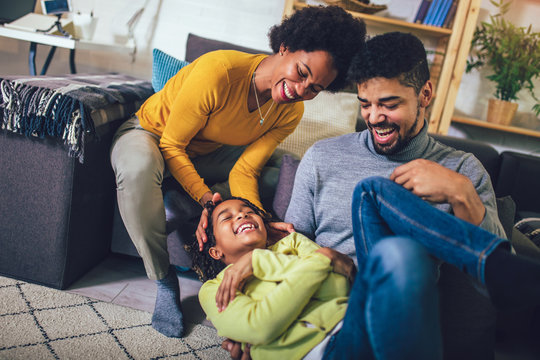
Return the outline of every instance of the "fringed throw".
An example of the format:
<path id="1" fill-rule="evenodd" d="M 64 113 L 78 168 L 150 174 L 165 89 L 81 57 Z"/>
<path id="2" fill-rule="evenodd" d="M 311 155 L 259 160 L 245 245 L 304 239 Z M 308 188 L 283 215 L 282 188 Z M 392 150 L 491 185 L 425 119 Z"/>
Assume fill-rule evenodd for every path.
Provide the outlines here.
<path id="1" fill-rule="evenodd" d="M 0 100 L 0 127 L 5 130 L 30 137 L 51 137 L 61 139 L 67 148 L 69 156 L 78 158 L 80 162 L 84 163 L 84 145 L 86 140 L 96 138 L 96 127 L 118 119 L 119 114 L 126 117 L 135 111 L 153 92 L 150 82 L 139 80 L 125 75 L 109 74 L 107 75 L 69 75 L 57 77 L 46 76 L 30 77 L 7 76 L 0 80 L 1 95 Z M 114 111 L 114 116 L 107 116 L 107 109 L 114 105 L 121 106 L 121 111 Z"/>

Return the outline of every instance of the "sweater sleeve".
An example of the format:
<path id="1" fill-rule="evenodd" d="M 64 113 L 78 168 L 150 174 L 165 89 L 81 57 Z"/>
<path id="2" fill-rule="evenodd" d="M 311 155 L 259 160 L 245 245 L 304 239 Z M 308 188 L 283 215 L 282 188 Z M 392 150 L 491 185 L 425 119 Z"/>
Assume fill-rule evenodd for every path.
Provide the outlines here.
<path id="1" fill-rule="evenodd" d="M 276 126 L 269 130 L 262 136 L 247 147 L 235 164 L 229 175 L 229 183 L 232 195 L 242 197 L 248 199 L 262 209 L 263 207 L 260 200 L 258 184 L 259 176 L 264 166 L 280 143 L 289 135 L 293 132 L 300 121 L 303 113 L 303 104 L 300 103 L 295 106 L 282 113 Z"/>
<path id="2" fill-rule="evenodd" d="M 269 292 L 260 299 L 238 292 L 235 298 L 222 313 L 218 313 L 215 301 L 215 296 L 221 279 L 217 278 L 203 284 L 199 293 L 199 300 L 206 314 L 218 331 L 218 335 L 230 338 L 236 341 L 245 342 L 256 345 L 269 343 L 279 336 L 296 320 L 320 285 L 327 277 L 331 270 L 330 260 L 324 255 L 317 253 L 313 253 L 302 258 L 296 258 L 296 264 L 289 269 Z M 262 269 L 257 268 L 258 264 L 268 263 L 259 261 L 254 266 L 254 275 L 259 274 Z M 272 254 L 269 250 L 262 250 L 263 253 Z"/>
<path id="3" fill-rule="evenodd" d="M 205 58 L 200 60 L 186 79 L 174 98 L 170 113 L 161 137 L 159 145 L 168 168 L 171 173 L 193 199 L 198 201 L 209 189 L 197 172 L 186 151 L 188 145 L 192 139 L 206 124 L 208 117 L 215 107 L 219 106 L 218 100 L 228 98 L 225 92 L 228 87 L 222 85 L 228 82 L 227 70 L 218 62 L 211 59 Z"/>
<path id="4" fill-rule="evenodd" d="M 284 221 L 290 223 L 294 224 L 296 230 L 306 236 L 310 239 L 314 240 L 317 227 L 315 212 L 316 172 L 315 167 L 315 153 L 313 145 L 304 155 L 298 167 L 296 174 L 292 193 L 291 197 Z"/>

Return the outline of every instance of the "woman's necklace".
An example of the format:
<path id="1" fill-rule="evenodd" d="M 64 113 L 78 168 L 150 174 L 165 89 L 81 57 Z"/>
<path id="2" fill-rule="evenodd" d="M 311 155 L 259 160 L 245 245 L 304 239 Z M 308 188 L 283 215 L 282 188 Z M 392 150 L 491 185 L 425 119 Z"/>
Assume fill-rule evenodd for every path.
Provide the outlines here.
<path id="1" fill-rule="evenodd" d="M 255 71 L 252 76 L 252 80 L 255 96 L 258 110 L 260 117 L 260 125 L 263 125 L 263 123 L 266 117 L 272 108 L 274 104 L 274 102 L 272 99 L 272 103 L 271 105 L 267 111 L 264 117 L 263 116 L 261 111 L 257 93 L 255 82 Z"/>

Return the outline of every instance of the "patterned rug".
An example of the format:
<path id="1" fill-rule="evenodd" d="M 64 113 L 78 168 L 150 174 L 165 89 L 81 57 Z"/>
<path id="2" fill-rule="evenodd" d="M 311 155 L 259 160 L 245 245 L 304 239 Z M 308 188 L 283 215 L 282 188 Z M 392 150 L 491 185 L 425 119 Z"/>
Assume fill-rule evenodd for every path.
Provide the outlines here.
<path id="1" fill-rule="evenodd" d="M 0 277 L 0 359 L 188 359 L 220 359 L 229 358 L 228 353 L 221 349 L 221 340 L 213 328 L 202 325 L 191 325 L 188 335 L 181 339 L 173 339 L 165 337 L 151 328 L 151 314 L 144 312 L 37 285 Z"/>

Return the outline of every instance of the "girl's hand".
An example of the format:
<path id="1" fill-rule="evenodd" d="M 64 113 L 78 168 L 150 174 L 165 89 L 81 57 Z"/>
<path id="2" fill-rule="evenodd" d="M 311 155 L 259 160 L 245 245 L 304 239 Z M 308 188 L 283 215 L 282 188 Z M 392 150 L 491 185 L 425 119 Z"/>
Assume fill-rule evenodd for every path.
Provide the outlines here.
<path id="1" fill-rule="evenodd" d="M 237 262 L 226 269 L 223 280 L 220 285 L 216 294 L 216 304 L 219 312 L 224 311 L 228 304 L 233 301 L 237 290 L 241 291 L 247 279 L 253 274 L 252 259 L 252 255 L 253 251 L 250 252 L 243 255 Z"/>
<path id="2" fill-rule="evenodd" d="M 198 226 L 196 231 L 196 235 L 199 246 L 199 251 L 202 251 L 204 244 L 207 240 L 206 231 L 205 231 L 208 226 L 208 213 L 207 209 L 203 208 Z M 201 205 L 204 207 L 204 205 L 207 201 L 211 201 L 215 203 L 215 202 L 222 201 L 222 196 L 218 193 L 214 193 L 208 192 L 203 195 L 200 201 Z"/>

